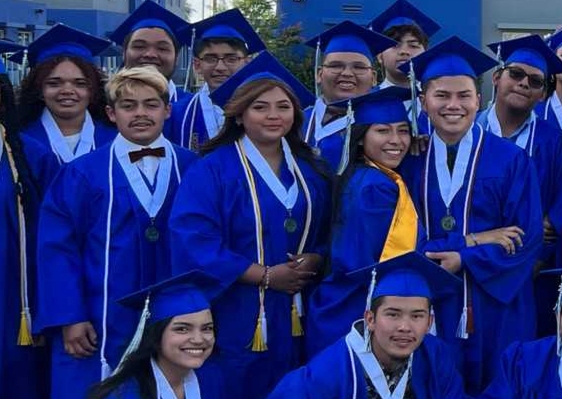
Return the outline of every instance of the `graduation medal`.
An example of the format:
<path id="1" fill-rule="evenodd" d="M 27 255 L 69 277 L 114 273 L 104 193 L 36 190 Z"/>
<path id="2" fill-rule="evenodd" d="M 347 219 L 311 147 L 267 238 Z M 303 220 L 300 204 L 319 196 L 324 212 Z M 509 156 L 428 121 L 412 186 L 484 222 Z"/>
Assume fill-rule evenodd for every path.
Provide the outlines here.
<path id="1" fill-rule="evenodd" d="M 293 233 L 296 231 L 297 227 L 297 223 L 295 219 L 289 216 L 284 221 L 283 225 L 285 229 L 288 233 Z"/>
<path id="2" fill-rule="evenodd" d="M 442 217 L 440 223 L 442 228 L 446 231 L 451 231 L 455 228 L 456 224 L 456 220 L 455 219 L 452 215 L 448 214 L 446 216 Z"/>
<path id="3" fill-rule="evenodd" d="M 147 241 L 152 242 L 157 242 L 159 239 L 159 232 L 157 228 L 153 225 L 151 225 L 145 229 L 145 237 Z"/>

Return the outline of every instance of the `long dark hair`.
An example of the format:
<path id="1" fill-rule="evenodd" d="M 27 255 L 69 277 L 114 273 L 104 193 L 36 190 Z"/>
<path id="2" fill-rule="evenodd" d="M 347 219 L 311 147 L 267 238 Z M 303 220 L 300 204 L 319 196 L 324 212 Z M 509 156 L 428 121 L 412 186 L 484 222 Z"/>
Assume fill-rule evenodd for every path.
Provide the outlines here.
<path id="1" fill-rule="evenodd" d="M 57 65 L 64 61 L 69 61 L 73 63 L 81 70 L 89 84 L 90 98 L 88 108 L 93 120 L 99 120 L 103 121 L 107 124 L 111 124 L 107 118 L 105 111 L 105 94 L 103 89 L 105 81 L 105 76 L 100 69 L 88 62 L 78 57 L 72 56 L 56 56 L 45 61 L 32 68 L 27 76 L 23 79 L 19 93 L 20 119 L 20 127 L 23 129 L 29 124 L 37 120 L 40 116 L 45 106 L 42 93 L 42 87 L 45 80 Z"/>
<path id="2" fill-rule="evenodd" d="M 225 121 L 217 136 L 202 146 L 200 153 L 205 155 L 224 145 L 228 145 L 233 143 L 245 134 L 245 127 L 237 122 L 237 121 L 256 99 L 264 93 L 275 88 L 281 88 L 288 96 L 293 106 L 294 112 L 294 121 L 291 128 L 285 137 L 292 151 L 296 156 L 304 159 L 319 173 L 328 179 L 328 173 L 325 164 L 314 153 L 311 147 L 302 140 L 301 130 L 304 118 L 298 99 L 287 85 L 280 81 L 269 79 L 261 79 L 241 86 L 236 90 L 224 109 Z"/>
<path id="3" fill-rule="evenodd" d="M 152 372 L 151 363 L 151 358 L 156 358 L 161 348 L 161 342 L 164 331 L 172 319 L 171 317 L 146 326 L 138 349 L 132 353 L 126 358 L 120 371 L 100 383 L 93 386 L 88 395 L 88 399 L 102 399 L 107 397 L 124 383 L 129 380 L 134 378 L 138 384 L 140 399 L 156 399 L 156 383 Z"/>

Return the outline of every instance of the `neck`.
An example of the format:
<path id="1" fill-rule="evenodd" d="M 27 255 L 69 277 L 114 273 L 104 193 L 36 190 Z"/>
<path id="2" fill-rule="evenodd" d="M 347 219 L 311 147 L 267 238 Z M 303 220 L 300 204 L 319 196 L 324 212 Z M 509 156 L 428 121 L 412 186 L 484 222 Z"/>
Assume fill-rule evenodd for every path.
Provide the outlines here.
<path id="1" fill-rule="evenodd" d="M 379 346 L 372 343 L 372 350 L 373 354 L 381 366 L 383 370 L 389 372 L 394 370 L 401 365 L 404 361 L 404 359 L 400 359 L 391 357 L 387 354 L 380 350 Z"/>
<path id="2" fill-rule="evenodd" d="M 405 88 L 409 88 L 409 81 L 407 76 L 405 75 L 401 75 L 400 77 L 396 77 L 392 76 L 389 74 L 387 74 L 386 79 L 396 86 Z"/>
<path id="3" fill-rule="evenodd" d="M 265 159 L 276 174 L 278 174 L 283 157 L 283 153 L 281 144 L 281 140 L 262 141 L 254 140 L 250 139 L 254 145 Z"/>
<path id="4" fill-rule="evenodd" d="M 561 101 L 562 101 L 562 81 L 557 81 L 556 84 L 556 91 L 555 89 L 556 94 Z"/>
<path id="5" fill-rule="evenodd" d="M 163 374 L 175 393 L 178 398 L 184 398 L 185 395 L 183 383 L 185 378 L 191 370 L 189 369 L 181 368 L 170 363 L 159 359 L 156 362 Z"/>
<path id="6" fill-rule="evenodd" d="M 64 136 L 67 136 L 75 134 L 81 131 L 85 120 L 85 113 L 78 116 L 69 118 L 62 118 L 52 113 L 54 119 L 57 125 Z"/>
<path id="7" fill-rule="evenodd" d="M 502 104 L 496 103 L 495 109 L 499 123 L 500 123 L 501 131 L 503 137 L 508 137 L 521 126 L 530 115 L 532 110 L 531 109 L 523 111 L 511 108 L 508 107 Z"/>
<path id="8" fill-rule="evenodd" d="M 455 133 L 440 132 L 436 130 L 435 132 L 441 139 L 446 145 L 454 145 L 461 141 L 468 131 L 461 134 Z"/>

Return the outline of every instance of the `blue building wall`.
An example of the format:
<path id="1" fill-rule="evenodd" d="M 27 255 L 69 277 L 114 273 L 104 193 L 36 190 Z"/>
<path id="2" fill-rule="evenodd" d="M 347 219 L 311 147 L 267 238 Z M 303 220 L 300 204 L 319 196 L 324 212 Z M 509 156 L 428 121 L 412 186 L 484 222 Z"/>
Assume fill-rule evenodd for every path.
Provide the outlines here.
<path id="1" fill-rule="evenodd" d="M 62 9 L 48 9 L 48 23 L 54 23 L 61 22 L 73 27 L 86 31 L 95 35 L 106 36 L 110 33 L 126 18 L 127 14 L 96 10 Z"/>
<path id="2" fill-rule="evenodd" d="M 392 4 L 395 0 L 278 0 L 278 10 L 283 26 L 300 23 L 303 29 L 303 37 L 309 38 L 326 29 L 346 19 L 365 26 L 373 18 Z M 443 27 L 432 39 L 432 43 L 438 42 L 451 35 L 457 35 L 476 46 L 481 47 L 481 29 L 482 25 L 481 16 L 481 0 L 457 0 L 448 2 L 441 0 L 408 0 L 414 5 L 437 21 Z"/>
<path id="3" fill-rule="evenodd" d="M 35 37 L 35 32 L 42 33 L 48 29 L 46 21 L 47 18 L 46 3 L 15 0 L 1 0 L 0 13 L 0 29 L 4 32 L 5 38 L 18 42 L 18 33 L 22 30 L 32 32 Z"/>

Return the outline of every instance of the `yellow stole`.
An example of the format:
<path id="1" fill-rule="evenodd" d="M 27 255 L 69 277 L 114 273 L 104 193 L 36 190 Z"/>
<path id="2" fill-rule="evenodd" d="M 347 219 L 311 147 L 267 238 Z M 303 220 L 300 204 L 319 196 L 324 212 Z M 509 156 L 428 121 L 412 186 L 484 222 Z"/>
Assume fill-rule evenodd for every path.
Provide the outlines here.
<path id="1" fill-rule="evenodd" d="M 399 191 L 398 199 L 392 220 L 384 245 L 379 261 L 382 262 L 408 252 L 415 251 L 417 242 L 418 216 L 408 190 L 399 174 L 392 170 L 370 160 L 366 158 L 366 164 L 370 166 L 378 169 L 390 178 L 397 184 Z"/>

